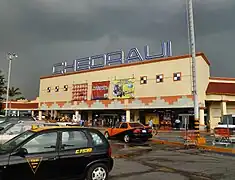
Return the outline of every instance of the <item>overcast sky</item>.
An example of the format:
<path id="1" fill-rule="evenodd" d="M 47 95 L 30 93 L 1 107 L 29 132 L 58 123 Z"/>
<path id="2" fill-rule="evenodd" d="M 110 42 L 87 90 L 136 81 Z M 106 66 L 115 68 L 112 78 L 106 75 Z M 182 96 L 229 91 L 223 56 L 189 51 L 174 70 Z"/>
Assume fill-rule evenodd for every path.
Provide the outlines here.
<path id="1" fill-rule="evenodd" d="M 122 49 L 126 51 L 133 47 L 143 49 L 144 45 L 148 44 L 152 48 L 156 48 L 156 53 L 160 47 L 159 41 L 171 40 L 173 48 L 173 55 L 180 55 L 188 53 L 188 49 L 185 0 L 0 0 L 0 69 L 7 73 L 8 62 L 6 60 L 6 52 L 13 51 L 17 53 L 20 57 L 13 63 L 12 72 L 12 85 L 20 88 L 24 95 L 29 99 L 33 99 L 38 95 L 39 81 L 39 77 L 43 75 L 51 75 L 52 64 L 66 60 L 70 62 L 74 59 L 80 57 L 84 57 Z M 235 0 L 194 0 L 197 51 L 201 51 L 205 53 L 211 62 L 211 74 L 214 76 L 235 76 L 234 48 L 235 36 L 235 25 L 234 21 L 235 13 Z"/>

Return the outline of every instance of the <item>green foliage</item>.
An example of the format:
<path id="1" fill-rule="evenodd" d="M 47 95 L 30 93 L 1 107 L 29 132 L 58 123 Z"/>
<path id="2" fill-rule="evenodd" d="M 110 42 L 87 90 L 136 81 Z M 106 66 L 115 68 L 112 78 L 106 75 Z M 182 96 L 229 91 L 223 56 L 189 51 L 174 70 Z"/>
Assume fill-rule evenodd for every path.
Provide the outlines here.
<path id="1" fill-rule="evenodd" d="M 4 98 L 5 93 L 6 95 L 6 85 L 5 87 L 6 83 L 5 78 L 1 70 L 0 71 L 0 100 L 1 102 Z"/>

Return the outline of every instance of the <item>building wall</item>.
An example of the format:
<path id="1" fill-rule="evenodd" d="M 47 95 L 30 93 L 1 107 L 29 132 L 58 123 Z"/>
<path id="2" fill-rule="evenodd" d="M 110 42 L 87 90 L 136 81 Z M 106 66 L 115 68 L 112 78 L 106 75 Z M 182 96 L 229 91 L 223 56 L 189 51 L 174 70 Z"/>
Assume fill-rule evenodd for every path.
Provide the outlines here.
<path id="1" fill-rule="evenodd" d="M 68 101 L 72 101 L 72 84 L 88 83 L 88 100 L 92 99 L 91 98 L 91 83 L 97 81 L 103 81 L 110 80 L 111 82 L 109 93 L 109 98 L 112 98 L 112 92 L 113 86 L 112 81 L 116 79 L 135 78 L 135 98 L 144 97 L 155 97 L 170 96 L 191 95 L 192 91 L 191 76 L 191 63 L 189 58 L 186 57 L 182 59 L 177 59 L 166 61 L 153 61 L 150 63 L 140 63 L 127 66 L 122 66 L 115 68 L 110 69 L 106 68 L 94 71 L 89 71 L 81 73 L 76 73 L 69 75 L 56 76 L 51 78 L 40 78 L 40 102 L 47 102 Z M 198 88 L 200 88 L 199 93 L 200 99 L 203 99 L 205 96 L 205 90 L 209 77 L 209 68 L 208 66 L 201 56 L 197 56 L 198 68 Z M 180 81 L 173 81 L 173 73 L 178 73 L 176 72 L 181 72 L 182 80 Z M 164 78 L 164 82 L 160 83 L 156 83 L 156 75 L 160 75 L 158 74 L 163 74 Z M 147 84 L 143 85 L 140 84 L 140 76 L 147 76 L 148 80 Z M 55 85 L 60 87 L 59 93 L 54 91 Z M 69 89 L 68 91 L 63 91 L 64 85 L 68 85 Z M 46 92 L 48 87 L 51 87 L 51 93 Z"/>
<path id="2" fill-rule="evenodd" d="M 209 116 L 210 120 L 210 123 L 211 129 L 214 129 L 218 124 L 221 120 L 222 114 L 222 107 L 221 103 L 223 102 L 220 101 L 212 101 L 214 102 L 210 102 L 209 110 L 210 118 Z M 226 114 L 235 114 L 235 102 L 226 102 Z"/>
<path id="3" fill-rule="evenodd" d="M 210 106 L 207 108 L 209 108 L 209 112 L 210 118 L 209 116 L 210 124 L 211 129 L 214 129 L 218 124 L 221 120 L 221 113 L 222 115 L 221 107 L 221 103 L 219 102 L 212 102 Z"/>
<path id="4" fill-rule="evenodd" d="M 199 56 L 200 60 L 198 60 L 196 66 L 197 64 L 197 84 L 198 98 L 200 106 L 204 106 L 205 105 L 206 95 L 206 90 L 208 86 L 209 82 L 210 72 L 210 67 L 207 63 L 207 62 L 203 60 L 203 57 Z"/>

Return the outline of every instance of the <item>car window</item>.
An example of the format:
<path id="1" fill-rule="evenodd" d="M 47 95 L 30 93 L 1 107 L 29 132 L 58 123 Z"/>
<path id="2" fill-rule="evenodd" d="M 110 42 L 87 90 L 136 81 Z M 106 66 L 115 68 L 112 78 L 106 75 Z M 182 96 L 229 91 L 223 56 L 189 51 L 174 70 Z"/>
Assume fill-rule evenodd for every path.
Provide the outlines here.
<path id="1" fill-rule="evenodd" d="M 74 149 L 83 148 L 88 146 L 88 140 L 86 136 L 83 131 L 77 130 L 73 130 L 75 131 L 67 131 L 62 133 L 62 148 L 60 149 L 65 150 Z"/>
<path id="2" fill-rule="evenodd" d="M 105 142 L 101 137 L 100 135 L 94 132 L 90 132 L 90 133 L 92 137 L 92 139 L 94 146 L 97 146 L 105 144 Z"/>
<path id="3" fill-rule="evenodd" d="M 22 148 L 28 149 L 27 150 L 29 154 L 37 153 L 52 152 L 56 150 L 57 137 L 57 133 L 55 132 L 50 132 L 52 133 L 47 133 L 41 134 L 35 137 L 25 144 Z"/>
<path id="4" fill-rule="evenodd" d="M 123 124 L 119 127 L 122 128 L 127 128 L 127 126 L 128 128 L 127 123 L 121 123 Z"/>
<path id="5" fill-rule="evenodd" d="M 2 145 L 0 147 L 0 151 L 10 152 L 15 149 L 18 145 L 22 143 L 27 139 L 34 135 L 34 132 L 30 131 L 26 131 L 22 133 L 13 138 L 6 142 Z"/>
<path id="6" fill-rule="evenodd" d="M 120 123 L 118 123 L 120 122 L 116 123 L 115 128 L 119 128 L 120 127 Z"/>
<path id="7" fill-rule="evenodd" d="M 130 123 L 130 125 L 129 123 L 130 127 L 135 128 L 140 127 L 138 128 L 143 128 L 145 126 L 143 124 L 139 123 Z"/>

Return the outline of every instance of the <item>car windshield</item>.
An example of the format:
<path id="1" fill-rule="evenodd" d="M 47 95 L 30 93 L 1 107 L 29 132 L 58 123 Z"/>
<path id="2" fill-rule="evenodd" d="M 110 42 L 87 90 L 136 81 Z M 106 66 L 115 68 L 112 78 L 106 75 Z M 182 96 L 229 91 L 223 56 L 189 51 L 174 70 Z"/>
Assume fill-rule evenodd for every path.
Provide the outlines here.
<path id="1" fill-rule="evenodd" d="M 135 128 L 139 127 L 142 128 L 144 127 L 144 125 L 140 123 L 130 123 L 130 125 L 129 123 L 130 127 Z"/>
<path id="2" fill-rule="evenodd" d="M 0 146 L 0 153 L 3 152 L 10 152 L 14 149 L 20 144 L 28 138 L 34 134 L 34 132 L 30 131 L 25 131 L 25 132 L 21 134 L 6 142 Z"/>

